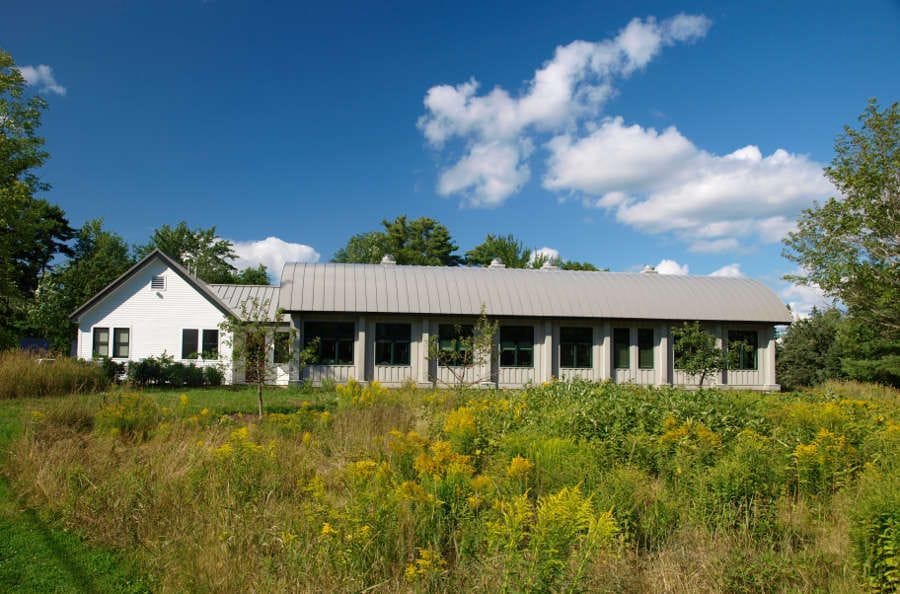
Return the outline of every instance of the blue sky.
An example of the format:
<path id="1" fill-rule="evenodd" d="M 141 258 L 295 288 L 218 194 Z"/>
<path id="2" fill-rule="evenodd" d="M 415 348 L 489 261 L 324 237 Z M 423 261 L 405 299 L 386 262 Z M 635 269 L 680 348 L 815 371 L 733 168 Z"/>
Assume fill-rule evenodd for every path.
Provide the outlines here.
<path id="1" fill-rule="evenodd" d="M 530 245 L 621 272 L 655 264 L 665 272 L 737 273 L 762 280 L 799 308 L 815 300 L 814 291 L 793 289 L 778 279 L 793 266 L 781 257 L 779 240 L 801 209 L 832 193 L 820 170 L 833 157 L 833 140 L 844 124 L 854 123 L 871 96 L 886 104 L 900 98 L 900 6 L 896 2 L 624 3 L 589 2 L 429 3 L 329 3 L 325 5 L 207 1 L 55 3 L 7 0 L 0 23 L 0 46 L 9 51 L 50 105 L 42 130 L 52 157 L 40 174 L 54 186 L 46 197 L 64 208 L 75 226 L 97 216 L 131 243 L 143 243 L 155 226 L 186 220 L 193 226 L 216 226 L 221 235 L 236 242 L 247 262 L 277 263 L 286 258 L 329 258 L 352 234 L 377 228 L 382 218 L 431 216 L 449 227 L 462 252 L 480 242 L 487 233 L 513 233 Z"/>

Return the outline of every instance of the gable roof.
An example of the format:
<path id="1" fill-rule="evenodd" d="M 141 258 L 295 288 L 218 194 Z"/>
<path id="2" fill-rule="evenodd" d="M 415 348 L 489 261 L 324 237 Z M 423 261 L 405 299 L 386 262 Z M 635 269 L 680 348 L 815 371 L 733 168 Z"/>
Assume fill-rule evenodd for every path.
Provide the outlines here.
<path id="1" fill-rule="evenodd" d="M 156 249 L 134 265 L 70 314 L 70 320 L 77 322 L 82 314 L 105 298 L 135 274 L 155 260 L 159 260 L 175 272 L 223 313 L 227 315 L 233 315 L 234 311 L 205 283 L 190 274 L 181 264 L 158 249 Z"/>
<path id="2" fill-rule="evenodd" d="M 758 281 L 742 278 L 578 271 L 321 263 L 317 264 L 287 263 L 283 269 L 278 304 L 286 311 L 311 312 L 347 312 L 452 315 L 478 315 L 483 304 L 490 316 L 651 319 L 790 323 L 792 318 L 788 309 L 770 289 Z"/>

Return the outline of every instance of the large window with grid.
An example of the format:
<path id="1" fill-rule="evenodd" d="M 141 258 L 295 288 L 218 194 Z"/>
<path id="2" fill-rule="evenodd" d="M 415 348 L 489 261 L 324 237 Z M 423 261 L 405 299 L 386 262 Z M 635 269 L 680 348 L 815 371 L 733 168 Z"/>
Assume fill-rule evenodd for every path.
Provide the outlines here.
<path id="1" fill-rule="evenodd" d="M 304 346 L 310 345 L 314 340 L 318 339 L 315 363 L 323 365 L 348 365 L 353 364 L 353 356 L 355 337 L 354 322 L 305 322 L 304 327 Z"/>
<path id="2" fill-rule="evenodd" d="M 530 326 L 501 326 L 500 331 L 500 367 L 533 367 L 534 335 L 534 328 Z"/>
<path id="3" fill-rule="evenodd" d="M 641 369 L 654 369 L 654 330 L 651 328 L 639 328 L 637 332 L 638 348 L 638 367 Z"/>
<path id="4" fill-rule="evenodd" d="M 589 327 L 561 327 L 559 332 L 560 350 L 560 368 L 591 368 L 593 364 L 593 330 Z"/>
<path id="5" fill-rule="evenodd" d="M 758 333 L 755 331 L 747 331 L 729 330 L 727 336 L 732 360 L 731 365 L 731 369 L 740 370 L 756 370 L 758 366 L 757 358 L 758 346 Z"/>
<path id="6" fill-rule="evenodd" d="M 411 325 L 402 323 L 376 323 L 375 350 L 375 365 L 410 365 Z"/>
<path id="7" fill-rule="evenodd" d="M 614 365 L 616 369 L 630 369 L 630 328 L 615 328 L 613 331 L 613 343 Z"/>
<path id="8" fill-rule="evenodd" d="M 455 325 L 453 324 L 439 324 L 438 337 L 440 352 L 440 363 L 444 365 L 464 365 L 468 363 L 469 355 L 467 348 L 471 343 L 474 331 L 474 326 L 470 324 Z"/>

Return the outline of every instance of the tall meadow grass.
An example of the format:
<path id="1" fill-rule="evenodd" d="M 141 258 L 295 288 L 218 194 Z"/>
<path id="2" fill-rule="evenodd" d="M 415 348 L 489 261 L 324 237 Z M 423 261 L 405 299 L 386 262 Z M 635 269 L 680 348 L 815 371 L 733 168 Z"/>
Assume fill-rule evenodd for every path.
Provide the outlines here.
<path id="1" fill-rule="evenodd" d="M 66 357 L 42 360 L 32 354 L 22 351 L 0 351 L 0 399 L 44 397 L 94 392 L 106 388 L 109 382 L 100 367 L 89 363 Z"/>
<path id="2" fill-rule="evenodd" d="M 204 391 L 186 393 L 176 400 L 140 392 L 57 399 L 37 405 L 2 468 L 21 500 L 98 541 L 129 552 L 164 592 L 222 591 L 447 592 L 747 592 L 896 591 L 900 410 L 896 393 L 862 385 L 835 385 L 805 394 L 761 394 L 645 388 L 576 382 L 551 384 L 514 392 L 476 390 L 463 393 L 346 384 L 257 419 L 203 405 Z"/>

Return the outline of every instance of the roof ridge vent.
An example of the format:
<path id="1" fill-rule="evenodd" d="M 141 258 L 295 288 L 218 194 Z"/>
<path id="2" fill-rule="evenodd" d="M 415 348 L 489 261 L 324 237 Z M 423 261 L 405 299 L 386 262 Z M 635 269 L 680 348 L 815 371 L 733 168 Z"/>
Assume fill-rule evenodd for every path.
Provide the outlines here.
<path id="1" fill-rule="evenodd" d="M 493 258 L 490 263 L 488 267 L 491 268 L 506 268 L 505 264 L 503 263 L 502 259 L 498 258 Z"/>
<path id="2" fill-rule="evenodd" d="M 551 260 L 548 260 L 542 264 L 540 268 L 542 270 L 558 270 L 559 268 L 558 266 L 554 264 Z"/>
<path id="3" fill-rule="evenodd" d="M 653 266 L 647 265 L 642 269 L 641 273 L 644 274 L 658 274 L 657 270 Z"/>
<path id="4" fill-rule="evenodd" d="M 390 254 L 385 254 L 380 261 L 381 265 L 396 265 L 396 261 L 394 257 Z"/>

